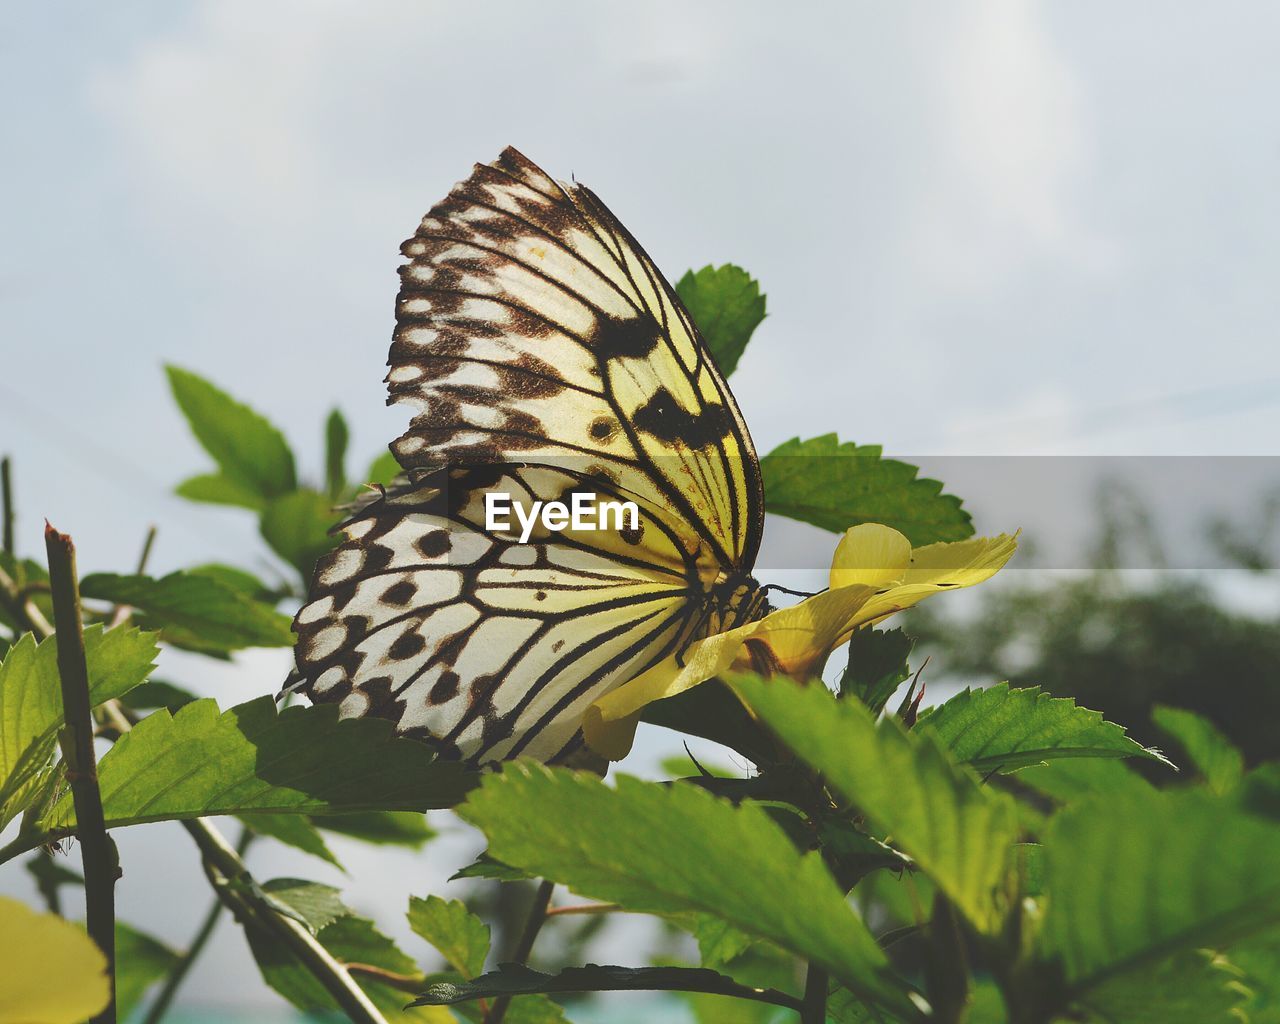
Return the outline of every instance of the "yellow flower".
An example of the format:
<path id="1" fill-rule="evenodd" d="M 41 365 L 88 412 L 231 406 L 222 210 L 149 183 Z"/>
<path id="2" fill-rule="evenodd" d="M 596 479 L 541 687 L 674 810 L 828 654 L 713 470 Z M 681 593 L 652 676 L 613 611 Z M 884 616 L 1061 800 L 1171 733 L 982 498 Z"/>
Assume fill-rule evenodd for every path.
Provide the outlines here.
<path id="1" fill-rule="evenodd" d="M 683 653 L 683 666 L 674 655 L 595 702 L 588 710 L 583 723 L 585 739 L 595 751 L 617 761 L 629 751 L 642 708 L 653 701 L 670 697 L 729 670 L 764 667 L 803 680 L 819 674 L 832 650 L 849 640 L 853 633 L 940 591 L 971 586 L 989 579 L 1011 558 L 1017 538 L 1007 535 L 928 545 L 915 550 L 900 532 L 880 524 L 865 524 L 848 529 L 837 547 L 830 570 L 829 589 L 792 606 L 772 612 L 760 620 L 699 641 Z"/>
<path id="2" fill-rule="evenodd" d="M 18 901 L 0 896 L 0 1024 L 79 1024 L 103 1010 L 111 996 L 105 956 L 80 927 L 55 915 L 36 912 Z"/>

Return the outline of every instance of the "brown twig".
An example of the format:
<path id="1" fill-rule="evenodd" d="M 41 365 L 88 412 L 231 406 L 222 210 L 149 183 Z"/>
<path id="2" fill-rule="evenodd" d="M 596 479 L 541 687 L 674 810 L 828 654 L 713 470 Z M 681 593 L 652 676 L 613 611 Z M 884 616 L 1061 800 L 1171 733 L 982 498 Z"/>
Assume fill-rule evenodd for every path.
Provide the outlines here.
<path id="1" fill-rule="evenodd" d="M 115 941 L 114 885 L 119 874 L 118 857 L 113 840 L 107 834 L 96 771 L 90 690 L 84 645 L 74 546 L 70 538 L 46 524 L 45 536 L 56 628 L 57 658 L 65 723 L 59 737 L 76 813 L 76 832 L 80 842 L 86 898 L 87 931 L 106 957 L 113 992 L 107 1007 L 93 1018 L 94 1024 L 116 1024 L 114 985 Z"/>
<path id="2" fill-rule="evenodd" d="M 510 959 L 513 963 L 526 964 L 538 934 L 547 917 L 547 912 L 555 883 L 549 880 L 542 880 L 536 892 L 524 928 Z M 511 1001 L 512 997 L 504 995 L 496 999 L 492 1007 L 484 1018 L 483 1024 L 502 1024 Z"/>
<path id="3" fill-rule="evenodd" d="M 361 977 L 366 977 L 404 992 L 419 995 L 427 981 L 425 976 L 421 974 L 411 975 L 394 972 L 374 965 L 357 962 L 346 962 L 345 967 L 350 974 Z"/>
<path id="4" fill-rule="evenodd" d="M 623 910 L 621 905 L 614 903 L 596 903 L 592 904 L 574 905 L 548 908 L 544 915 L 549 918 L 555 916 L 604 914 Z"/>

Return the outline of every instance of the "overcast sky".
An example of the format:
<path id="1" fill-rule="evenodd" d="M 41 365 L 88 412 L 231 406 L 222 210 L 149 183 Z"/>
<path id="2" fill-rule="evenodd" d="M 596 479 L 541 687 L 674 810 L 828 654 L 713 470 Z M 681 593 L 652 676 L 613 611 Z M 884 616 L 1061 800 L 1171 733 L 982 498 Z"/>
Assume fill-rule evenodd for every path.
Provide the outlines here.
<path id="1" fill-rule="evenodd" d="M 351 422 L 360 465 L 404 427 L 401 411 L 384 409 L 382 377 L 392 322 L 399 243 L 458 178 L 511 142 L 558 177 L 576 176 L 600 193 L 671 277 L 708 262 L 737 261 L 761 280 L 771 312 L 732 382 L 759 448 L 827 431 L 904 454 L 1278 454 L 1280 347 L 1276 344 L 1280 158 L 1280 8 L 1256 3 L 983 3 L 808 6 L 755 3 L 329 3 L 312 1 L 22 5 L 0 43 L 0 97 L 6 144 L 0 275 L 0 448 L 15 455 L 25 552 L 37 553 L 41 516 L 76 535 L 84 569 L 125 568 L 150 521 L 160 524 L 157 570 L 214 559 L 258 565 L 265 559 L 246 516 L 177 502 L 171 486 L 207 465 L 168 397 L 160 365 L 171 360 L 204 374 L 269 415 L 293 439 L 307 473 L 318 474 L 322 416 L 337 403 Z M 144 873 L 158 879 L 186 849 L 157 828 L 128 834 L 124 901 L 136 920 L 182 942 L 190 927 L 145 899 Z M 226 703 L 275 684 L 278 653 L 245 656 L 251 671 L 204 672 L 197 682 Z M 237 1000 L 262 998 L 227 929 L 216 955 L 249 978 Z M 226 998 L 227 987 L 206 971 L 189 989 L 195 1001 Z M 982 532 L 1017 527 L 976 500 Z M 364 904 L 390 916 L 400 909 L 370 888 Z"/>

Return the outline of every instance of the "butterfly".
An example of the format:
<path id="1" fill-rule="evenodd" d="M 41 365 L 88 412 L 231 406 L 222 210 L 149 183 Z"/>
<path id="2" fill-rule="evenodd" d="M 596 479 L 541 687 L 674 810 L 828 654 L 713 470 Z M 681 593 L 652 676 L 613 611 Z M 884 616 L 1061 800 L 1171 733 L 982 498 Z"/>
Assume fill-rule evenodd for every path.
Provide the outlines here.
<path id="1" fill-rule="evenodd" d="M 316 702 L 338 702 L 343 716 L 380 716 L 438 748 L 440 756 L 476 764 L 524 756 L 555 763 L 571 758 L 584 744 L 578 724 L 590 703 L 702 637 L 763 616 L 769 605 L 751 574 L 763 526 L 763 492 L 758 459 L 739 409 L 683 304 L 632 235 L 585 185 L 558 183 L 512 147 L 453 188 L 405 243 L 387 380 L 390 398 L 417 410 L 408 430 L 389 446 L 404 472 L 390 487 L 361 504 L 341 527 L 346 538 L 317 565 L 308 601 L 295 616 L 297 688 Z M 515 530 L 494 529 L 485 514 L 488 494 L 527 504 L 568 499 L 578 493 L 632 502 L 639 517 L 619 530 L 536 528 L 524 544 Z"/>

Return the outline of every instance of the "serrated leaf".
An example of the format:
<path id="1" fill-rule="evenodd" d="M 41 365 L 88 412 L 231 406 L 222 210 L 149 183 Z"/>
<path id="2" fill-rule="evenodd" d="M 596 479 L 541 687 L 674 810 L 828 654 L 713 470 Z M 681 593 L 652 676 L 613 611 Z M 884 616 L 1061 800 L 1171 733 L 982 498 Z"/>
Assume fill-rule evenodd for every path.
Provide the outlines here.
<path id="1" fill-rule="evenodd" d="M 818 854 L 801 854 L 763 810 L 749 803 L 736 807 L 691 785 L 664 786 L 621 776 L 612 790 L 593 775 L 517 762 L 484 779 L 457 813 L 487 834 L 491 856 L 536 875 L 561 882 L 585 896 L 623 904 L 632 910 L 662 914 L 693 911 L 714 914 L 734 926 L 816 962 L 870 1000 L 913 1013 L 905 984 L 895 977 L 867 929 L 851 911 Z"/>
<path id="2" fill-rule="evenodd" d="M 1238 972 L 1223 958 L 1205 950 L 1185 950 L 1147 968 L 1119 974 L 1078 997 L 1073 1008 L 1072 1018 L 1095 1024 L 1243 1024 L 1237 1010 L 1247 994 L 1239 985 Z"/>
<path id="3" fill-rule="evenodd" d="M 184 689 L 169 683 L 157 680 L 149 680 L 136 687 L 121 698 L 121 704 L 135 710 L 151 710 L 163 707 L 173 712 L 197 699 L 195 695 Z"/>
<path id="4" fill-rule="evenodd" d="M 449 881 L 467 878 L 483 878 L 504 882 L 525 880 L 535 877 L 523 870 L 496 860 L 484 850 L 473 863 L 460 869 L 451 876 Z"/>
<path id="5" fill-rule="evenodd" d="M 1006 682 L 984 689 L 966 689 L 941 705 L 922 712 L 916 728 L 930 728 L 955 760 L 966 763 L 982 774 L 995 770 L 1007 772 L 1046 761 L 1064 758 L 1114 758 L 1133 757 L 1170 763 L 1157 751 L 1145 748 L 1127 736 L 1121 726 L 1104 720 L 1101 713 L 1077 706 L 1070 698 L 1053 697 L 1037 687 L 1012 690 Z"/>
<path id="6" fill-rule="evenodd" d="M 1223 946 L 1280 923 L 1280 875 L 1261 867 L 1280 863 L 1280 827 L 1197 791 L 1154 791 L 1145 795 L 1111 794 L 1068 807 L 1053 818 L 1044 839 L 1048 904 L 1040 945 L 1040 955 L 1059 958 L 1071 990 L 1080 994 L 1119 974 L 1149 966 L 1180 950 Z"/>
<path id="7" fill-rule="evenodd" d="M 970 768 L 952 762 L 931 734 L 906 733 L 896 718 L 884 718 L 878 725 L 871 711 L 859 702 L 838 699 L 821 685 L 802 686 L 784 678 L 766 681 L 752 676 L 734 676 L 729 682 L 761 720 L 838 792 L 859 808 L 878 833 L 892 836 L 894 846 L 911 856 L 979 930 L 991 934 L 1000 929 L 1005 909 L 999 897 L 1018 827 L 1016 810 L 1009 796 L 982 786 Z"/>
<path id="8" fill-rule="evenodd" d="M 349 438 L 349 430 L 345 420 L 340 411 L 335 408 L 330 414 L 326 422 L 326 443 L 325 447 L 326 459 L 326 486 L 330 498 L 336 500 L 342 493 L 346 485 L 345 461 Z"/>
<path id="9" fill-rule="evenodd" d="M 141 1001 L 148 988 L 167 974 L 179 961 L 179 953 L 153 937 L 141 932 L 117 920 L 115 931 L 116 953 L 115 989 L 118 1019 L 125 1020 Z"/>
<path id="10" fill-rule="evenodd" d="M 158 579 L 143 575 L 91 574 L 81 580 L 81 592 L 84 597 L 130 606 L 136 609 L 135 619 L 144 627 L 159 629 L 162 639 L 177 646 L 203 652 L 226 652 L 251 647 L 291 647 L 294 641 L 289 618 L 238 590 L 208 576 L 178 571 Z"/>
<path id="11" fill-rule="evenodd" d="M 336 921 L 351 914 L 350 909 L 341 901 L 338 888 L 321 883 L 293 878 L 278 878 L 262 883 L 261 890 L 279 909 L 305 925 L 313 934 L 317 934 Z"/>
<path id="12" fill-rule="evenodd" d="M 447 901 L 431 894 L 425 899 L 410 897 L 408 919 L 411 929 L 440 953 L 448 964 L 465 978 L 474 978 L 482 972 L 490 946 L 490 931 L 488 926 L 468 910 L 464 904 L 457 900 Z"/>
<path id="13" fill-rule="evenodd" d="M 910 675 L 907 661 L 915 642 L 900 629 L 882 630 L 866 627 L 856 631 L 849 642 L 847 666 L 840 680 L 839 689 L 842 696 L 850 696 L 863 702 L 874 712 L 879 712 L 900 685 Z"/>
<path id="14" fill-rule="evenodd" d="M 721 374 L 727 378 L 733 373 L 754 331 L 766 316 L 766 300 L 757 283 L 744 269 L 732 264 L 726 264 L 719 267 L 708 265 L 697 271 L 688 270 L 676 285 L 676 291 L 698 328 Z"/>
<path id="15" fill-rule="evenodd" d="M 55 638 L 50 637 L 37 644 L 30 632 L 19 637 L 0 663 L 0 829 L 28 807 L 37 790 L 35 783 L 48 767 L 56 746 L 57 733 L 64 723 Z M 144 681 L 152 668 L 158 653 L 155 634 L 135 628 L 104 629 L 102 625 L 90 625 L 83 633 L 92 707 L 123 696 Z"/>
<path id="16" fill-rule="evenodd" d="M 297 568 L 304 580 L 310 581 L 316 560 L 337 544 L 337 537 L 329 535 L 329 529 L 339 520 L 329 496 L 307 489 L 301 489 L 267 503 L 260 520 L 260 534 L 279 556 Z"/>
<path id="17" fill-rule="evenodd" d="M 240 819 L 252 831 L 317 857 L 341 869 L 342 865 L 328 847 L 314 824 L 306 816 L 295 814 L 241 814 Z"/>
<path id="18" fill-rule="evenodd" d="M 299 1009 L 309 1011 L 337 1011 L 337 1004 L 310 972 L 300 964 L 291 952 L 273 936 L 256 927 L 248 927 L 245 934 L 264 981 Z M 414 962 L 397 947 L 393 940 L 381 933 L 371 921 L 351 915 L 338 918 L 319 932 L 318 940 L 339 962 L 365 964 L 399 975 L 411 977 L 419 975 Z M 408 997 L 400 988 L 362 976 L 356 980 L 389 1022 L 416 1022 L 420 1024 L 451 1024 L 451 1017 L 437 1009 L 428 1008 L 403 1010 Z"/>
<path id="19" fill-rule="evenodd" d="M 267 499 L 252 487 L 222 474 L 196 474 L 181 482 L 175 489 L 176 494 L 189 500 L 203 503 L 241 507 L 258 512 L 265 506 Z"/>
<path id="20" fill-rule="evenodd" d="M 974 534 L 971 519 L 958 498 L 942 493 L 942 483 L 918 476 L 918 467 L 882 457 L 880 446 L 840 443 L 835 433 L 804 440 L 796 438 L 786 442 L 761 459 L 767 511 L 841 533 L 852 526 L 867 523 L 881 523 L 902 532 L 914 546 L 966 539 Z"/>
<path id="21" fill-rule="evenodd" d="M 437 834 L 427 822 L 426 817 L 422 813 L 395 811 L 369 811 L 358 813 L 322 816 L 315 819 L 314 824 L 323 830 L 344 835 L 370 844 L 403 846 L 413 849 L 420 849 Z"/>
<path id="22" fill-rule="evenodd" d="M 286 494 L 294 489 L 297 482 L 293 455 L 282 434 L 263 417 L 194 373 L 169 365 L 166 370 L 173 395 L 197 439 L 221 469 L 221 475 L 248 491 L 264 499 Z"/>
<path id="23" fill-rule="evenodd" d="M 1244 759 L 1241 753 L 1209 720 L 1189 710 L 1166 706 L 1156 706 L 1152 711 L 1152 720 L 1161 731 L 1175 740 L 1183 748 L 1191 764 L 1204 779 L 1210 791 L 1219 794 L 1229 793 L 1238 787 L 1244 775 Z"/>
<path id="24" fill-rule="evenodd" d="M 99 781 L 107 827 L 221 814 L 264 813 L 337 813 L 368 810 L 421 810 L 455 805 L 473 783 L 474 775 L 454 763 L 435 762 L 427 745 L 394 734 L 392 723 L 374 718 L 338 719 L 338 706 L 290 707 L 277 712 L 271 697 L 262 697 L 220 713 L 214 700 L 200 699 L 172 715 L 164 709 L 151 714 L 118 740 L 99 762 Z M 63 834 L 73 826 L 74 810 L 68 793 L 40 821 L 42 831 Z"/>

